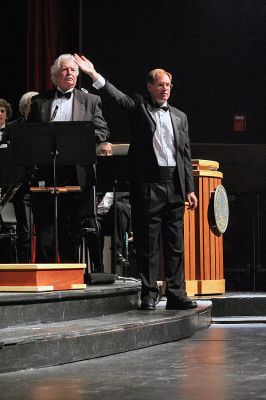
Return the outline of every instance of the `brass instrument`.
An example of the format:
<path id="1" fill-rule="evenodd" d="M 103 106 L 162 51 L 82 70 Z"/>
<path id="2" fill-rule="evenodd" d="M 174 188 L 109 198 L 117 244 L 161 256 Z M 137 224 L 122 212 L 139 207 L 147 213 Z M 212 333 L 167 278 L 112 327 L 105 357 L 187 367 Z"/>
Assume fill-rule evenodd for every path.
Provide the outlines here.
<path id="1" fill-rule="evenodd" d="M 1 196 L 1 187 L 0 190 L 0 212 L 6 204 L 13 199 L 13 198 L 22 185 L 26 183 L 30 184 L 30 180 L 34 179 L 37 168 L 35 165 L 34 167 L 30 169 L 24 170 L 14 183 L 10 185 L 6 191 L 5 192 L 3 196 Z"/>
<path id="2" fill-rule="evenodd" d="M 0 211 L 2 210 L 7 203 L 11 200 L 22 185 L 24 182 L 25 181 L 21 180 L 15 183 L 10 185 L 7 190 L 2 197 L 0 193 Z"/>

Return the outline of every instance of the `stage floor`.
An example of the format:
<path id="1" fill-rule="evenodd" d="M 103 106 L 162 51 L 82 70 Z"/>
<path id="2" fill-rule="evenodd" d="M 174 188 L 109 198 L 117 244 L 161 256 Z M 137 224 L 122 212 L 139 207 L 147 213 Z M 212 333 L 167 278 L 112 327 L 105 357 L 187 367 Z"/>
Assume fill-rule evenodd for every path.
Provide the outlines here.
<path id="1" fill-rule="evenodd" d="M 165 400 L 173 399 L 178 400 L 227 400 L 266 399 L 266 386 L 265 382 L 266 370 L 266 324 L 213 324 L 209 329 L 202 331 L 191 337 L 180 341 L 129 352 L 91 360 L 53 367 L 9 373 L 0 375 L 0 400 L 112 400 L 116 399 L 127 400 L 152 400 L 156 399 Z"/>

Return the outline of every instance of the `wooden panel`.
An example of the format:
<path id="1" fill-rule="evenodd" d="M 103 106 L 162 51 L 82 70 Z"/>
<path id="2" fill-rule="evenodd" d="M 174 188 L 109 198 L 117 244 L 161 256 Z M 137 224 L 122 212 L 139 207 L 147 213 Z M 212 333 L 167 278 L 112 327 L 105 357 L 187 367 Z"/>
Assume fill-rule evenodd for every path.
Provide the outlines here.
<path id="1" fill-rule="evenodd" d="M 192 159 L 192 161 L 193 171 L 206 170 L 215 171 L 219 169 L 219 162 L 210 160 L 194 159 Z"/>
<path id="2" fill-rule="evenodd" d="M 203 190 L 201 202 L 203 203 L 203 211 L 202 220 L 198 222 L 203 224 L 203 249 L 204 255 L 203 257 L 204 279 L 210 279 L 211 277 L 210 264 L 210 240 L 209 234 L 210 230 L 208 218 L 209 196 L 209 186 L 210 182 L 208 178 L 204 179 L 203 180 Z"/>
<path id="3" fill-rule="evenodd" d="M 225 280 L 223 279 L 217 280 L 219 279 L 213 280 L 205 280 L 199 281 L 198 288 L 198 294 L 223 294 L 225 291 Z"/>
<path id="4" fill-rule="evenodd" d="M 193 174 L 195 176 L 199 176 L 204 177 L 202 176 L 209 177 L 214 177 L 223 178 L 223 174 L 221 172 L 217 171 L 211 171 L 205 170 L 207 171 L 194 171 Z"/>
<path id="5" fill-rule="evenodd" d="M 196 278 L 196 273 L 195 254 L 196 251 L 195 246 L 195 212 L 188 209 L 190 228 L 189 243 L 190 263 L 190 278 L 191 280 L 195 280 Z"/>
<path id="6" fill-rule="evenodd" d="M 36 272 L 34 271 L 2 271 L 1 269 L 0 274 L 0 288 L 1 290 L 1 286 L 13 286 L 11 285 L 18 286 L 32 286 L 37 285 L 37 279 Z"/>
<path id="7" fill-rule="evenodd" d="M 215 171 L 194 171 L 195 181 L 195 189 L 199 202 L 198 209 L 194 212 L 190 212 L 186 209 L 184 223 L 184 238 L 185 254 L 184 258 L 185 270 L 185 276 L 186 282 L 193 282 L 188 284 L 191 292 L 197 286 L 199 294 L 204 286 L 201 282 L 210 282 L 223 281 L 224 274 L 223 269 L 223 237 L 211 225 L 209 210 L 211 198 L 216 187 L 221 184 L 222 173 Z M 224 288 L 224 283 L 219 283 L 217 291 L 213 286 L 214 293 L 221 293 L 221 288 Z M 209 283 L 206 290 L 209 291 L 212 285 Z M 195 282 L 199 282 L 196 286 Z"/>
<path id="8" fill-rule="evenodd" d="M 204 204 L 202 200 L 203 198 L 203 179 L 199 177 L 199 192 L 198 196 L 199 204 L 199 212 L 198 219 L 196 222 L 199 228 L 199 236 L 195 239 L 198 241 L 199 245 L 199 279 L 205 279 L 204 257 L 204 240 L 203 242 L 204 236 L 204 226 L 202 222 L 204 219 Z"/>
<path id="9" fill-rule="evenodd" d="M 188 205 L 186 205 L 184 219 L 184 258 L 185 278 L 191 280 L 196 279 L 195 256 L 195 212 L 188 209 Z"/>
<path id="10" fill-rule="evenodd" d="M 16 263 L 10 264 L 12 263 L 8 264 L 0 264 L 0 270 L 14 270 L 18 271 L 25 270 L 61 270 L 61 271 L 69 269 L 83 269 L 87 268 L 85 263 L 59 263 L 61 264 L 55 263 L 27 263 L 29 264 L 21 263 Z"/>
<path id="11" fill-rule="evenodd" d="M 0 289 L 1 292 L 36 292 L 49 291 L 53 291 L 54 289 L 53 285 L 45 286 L 18 286 L 12 285 L 10 286 L 1 286 Z"/>
<path id="12" fill-rule="evenodd" d="M 216 258 L 217 251 L 216 247 L 217 237 L 214 231 L 211 226 L 209 226 L 210 244 L 210 265 L 211 263 L 210 278 L 208 279 L 217 279 L 217 275 L 216 273 L 217 269 L 217 265 Z M 211 179 L 209 179 L 210 183 L 209 196 L 209 200 L 210 202 L 212 196 L 214 193 L 215 189 L 220 182 L 218 183 L 219 180 L 215 178 Z"/>
<path id="13" fill-rule="evenodd" d="M 39 288 L 44 288 L 41 290 L 67 290 L 76 288 L 79 289 L 84 287 L 84 264 L 74 264 L 72 269 L 70 263 L 65 269 L 59 263 L 56 267 L 54 264 L 44 266 L 44 264 L 29 264 L 24 266 L 24 268 L 15 264 L 9 265 L 1 265 L 0 272 L 0 291 L 16 291 L 19 286 L 23 292 L 27 287 L 27 291 L 39 291 Z M 34 288 L 34 290 L 30 290 L 30 288 Z"/>
<path id="14" fill-rule="evenodd" d="M 189 210 L 187 210 L 187 206 L 185 207 L 184 220 L 184 271 L 186 279 L 192 279 L 191 277 L 191 273 L 190 254 L 190 225 Z"/>
<path id="15" fill-rule="evenodd" d="M 71 270 L 62 272 L 62 271 L 55 270 L 53 271 L 42 271 L 37 273 L 37 285 L 39 286 L 43 286 L 51 284 L 53 284 L 55 290 L 62 290 L 70 288 L 72 284 L 77 284 L 84 283 L 84 274 L 83 270 Z"/>
<path id="16" fill-rule="evenodd" d="M 188 296 L 195 296 L 193 295 L 198 294 L 198 281 L 196 280 L 187 280 L 186 283 L 186 291 Z"/>

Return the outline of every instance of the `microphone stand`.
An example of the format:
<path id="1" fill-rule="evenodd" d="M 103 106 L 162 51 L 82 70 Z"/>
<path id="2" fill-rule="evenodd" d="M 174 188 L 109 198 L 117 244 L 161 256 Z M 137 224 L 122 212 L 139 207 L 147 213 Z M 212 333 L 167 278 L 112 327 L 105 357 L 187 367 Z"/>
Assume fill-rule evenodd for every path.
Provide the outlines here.
<path id="1" fill-rule="evenodd" d="M 55 262 L 59 261 L 58 260 L 58 199 L 56 187 L 57 187 L 56 174 L 56 160 L 59 153 L 56 149 L 53 153 L 52 151 L 51 154 L 53 158 L 53 186 L 54 206 L 54 246 L 55 258 Z"/>
<path id="2" fill-rule="evenodd" d="M 56 176 L 56 160 L 58 156 L 59 153 L 55 147 L 55 150 L 51 152 L 51 154 L 53 158 L 53 186 L 54 206 L 54 245 L 55 259 L 55 263 L 59 262 L 58 261 L 58 197 L 56 189 L 57 185 Z M 57 104 L 56 106 L 51 117 L 50 122 L 53 122 L 57 114 L 59 106 Z"/>
<path id="3" fill-rule="evenodd" d="M 117 181 L 115 178 L 113 181 L 113 219 L 114 217 L 113 224 L 113 233 L 111 237 L 112 258 L 111 256 L 112 261 L 111 265 L 112 269 L 112 273 L 115 274 L 116 272 L 117 252 L 116 234 L 117 228 L 117 211 L 116 206 L 117 208 L 116 189 Z"/>

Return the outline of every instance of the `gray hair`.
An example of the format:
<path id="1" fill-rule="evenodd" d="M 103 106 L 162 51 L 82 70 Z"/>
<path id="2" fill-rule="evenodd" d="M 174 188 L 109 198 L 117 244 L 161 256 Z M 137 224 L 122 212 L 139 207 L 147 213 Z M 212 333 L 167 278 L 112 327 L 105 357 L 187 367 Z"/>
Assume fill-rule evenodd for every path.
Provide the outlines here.
<path id="1" fill-rule="evenodd" d="M 73 55 L 71 54 L 62 54 L 55 60 L 53 65 L 51 67 L 51 79 L 53 84 L 56 85 L 57 83 L 57 81 L 56 76 L 59 69 L 60 69 L 61 63 L 64 60 L 69 60 L 73 61 L 76 66 L 77 71 L 77 75 L 79 74 L 79 70 L 78 66 L 75 62 L 75 59 Z"/>
<path id="2" fill-rule="evenodd" d="M 101 142 L 96 148 L 96 155 L 101 155 L 102 147 L 108 145 L 110 145 L 111 146 L 111 150 L 112 150 L 112 143 L 108 142 Z"/>
<path id="3" fill-rule="evenodd" d="M 39 94 L 40 93 L 33 91 L 29 91 L 31 92 L 27 92 L 21 96 L 19 103 L 19 110 L 21 114 L 25 116 L 25 110 L 26 110 L 28 105 L 30 102 L 32 97 Z"/>

